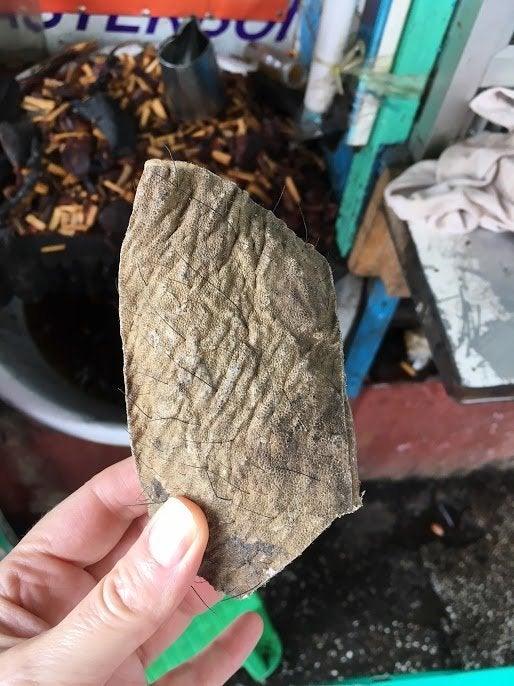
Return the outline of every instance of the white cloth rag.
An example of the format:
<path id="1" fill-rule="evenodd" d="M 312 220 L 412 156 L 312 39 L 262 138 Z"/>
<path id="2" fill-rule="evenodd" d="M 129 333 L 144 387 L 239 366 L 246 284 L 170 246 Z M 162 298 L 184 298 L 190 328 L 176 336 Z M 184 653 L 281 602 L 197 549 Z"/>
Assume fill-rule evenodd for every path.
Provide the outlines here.
<path id="1" fill-rule="evenodd" d="M 489 121 L 507 128 L 507 133 L 484 132 L 450 146 L 442 153 L 438 160 L 427 160 L 414 164 L 389 184 L 385 191 L 385 200 L 398 217 L 406 221 L 421 221 L 429 226 L 453 233 L 465 233 L 481 227 L 494 231 L 514 231 L 514 90 L 502 88 L 491 88 L 474 97 L 469 106 L 472 110 Z"/>

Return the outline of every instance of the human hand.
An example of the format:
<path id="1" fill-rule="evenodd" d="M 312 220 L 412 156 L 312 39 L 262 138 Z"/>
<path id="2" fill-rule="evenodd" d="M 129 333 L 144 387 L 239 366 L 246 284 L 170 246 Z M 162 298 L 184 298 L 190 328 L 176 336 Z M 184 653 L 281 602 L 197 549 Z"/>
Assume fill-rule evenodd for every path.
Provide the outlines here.
<path id="1" fill-rule="evenodd" d="M 0 683 L 15 685 L 137 686 L 146 684 L 145 668 L 184 631 L 192 618 L 221 597 L 209 584 L 196 578 L 208 537 L 207 523 L 200 509 L 185 499 L 170 498 L 149 522 L 145 504 L 137 504 L 141 491 L 133 459 L 128 458 L 97 475 L 45 516 L 0 564 Z M 223 684 L 240 666 L 257 642 L 262 631 L 262 621 L 258 615 L 249 613 L 240 618 L 205 650 L 192 660 L 162 677 L 157 684 L 167 686 L 213 686 Z"/>

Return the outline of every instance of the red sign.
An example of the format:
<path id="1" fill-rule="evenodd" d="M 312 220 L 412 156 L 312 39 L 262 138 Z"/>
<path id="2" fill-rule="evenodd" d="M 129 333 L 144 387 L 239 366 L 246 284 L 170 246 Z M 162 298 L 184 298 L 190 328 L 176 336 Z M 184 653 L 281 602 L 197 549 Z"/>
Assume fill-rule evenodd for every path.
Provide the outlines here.
<path id="1" fill-rule="evenodd" d="M 93 14 L 138 15 L 157 17 L 185 17 L 193 14 L 199 17 L 210 17 L 224 19 L 274 21 L 281 21 L 287 16 L 288 0 L 128 0 L 83 0 L 40 0 L 39 4 L 42 12 L 81 13 Z"/>

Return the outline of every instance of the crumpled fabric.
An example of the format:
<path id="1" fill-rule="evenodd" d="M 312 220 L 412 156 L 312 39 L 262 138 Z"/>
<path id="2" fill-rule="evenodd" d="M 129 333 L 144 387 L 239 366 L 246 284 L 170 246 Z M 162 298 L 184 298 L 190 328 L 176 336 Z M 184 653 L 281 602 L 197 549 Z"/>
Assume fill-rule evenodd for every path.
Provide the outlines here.
<path id="1" fill-rule="evenodd" d="M 384 197 L 389 206 L 399 218 L 408 222 L 421 221 L 427 226 L 451 233 L 466 233 L 480 227 L 497 232 L 514 231 L 514 90 L 503 88 L 491 88 L 475 97 L 469 105 L 472 110 L 489 121 L 508 129 L 507 133 L 484 132 L 449 146 L 437 160 L 425 160 L 411 166 L 387 186 Z"/>

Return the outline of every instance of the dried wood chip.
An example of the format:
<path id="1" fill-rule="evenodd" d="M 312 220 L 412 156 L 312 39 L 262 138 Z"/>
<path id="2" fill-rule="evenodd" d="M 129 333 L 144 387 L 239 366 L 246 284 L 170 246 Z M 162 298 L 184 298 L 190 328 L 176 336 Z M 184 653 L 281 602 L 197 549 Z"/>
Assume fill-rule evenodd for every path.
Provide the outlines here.
<path id="1" fill-rule="evenodd" d="M 47 195 L 49 191 L 49 185 L 40 181 L 39 181 L 35 183 L 34 190 L 34 191 L 39 194 L 43 195 Z"/>
<path id="2" fill-rule="evenodd" d="M 161 158 L 165 155 L 165 151 L 163 149 L 153 146 L 149 146 L 147 149 L 147 154 L 152 157 Z"/>
<path id="3" fill-rule="evenodd" d="M 82 70 L 87 78 L 92 81 L 96 80 L 96 78 L 92 69 L 90 65 L 86 62 L 81 65 Z"/>
<path id="4" fill-rule="evenodd" d="M 218 150 L 214 150 L 211 152 L 211 156 L 214 160 L 223 165 L 226 166 L 230 165 L 232 158 L 232 156 L 228 153 L 223 152 Z"/>
<path id="5" fill-rule="evenodd" d="M 43 253 L 50 253 L 62 251 L 66 249 L 66 244 L 62 243 L 58 244 L 54 244 L 43 246 L 40 248 L 40 252 Z"/>
<path id="6" fill-rule="evenodd" d="M 81 205 L 77 204 L 62 204 L 58 206 L 58 207 L 61 213 L 66 213 L 73 214 L 79 212 L 81 209 Z"/>
<path id="7" fill-rule="evenodd" d="M 237 123 L 238 127 L 237 128 L 236 135 L 246 135 L 247 131 L 247 127 L 244 118 L 240 117 L 239 119 L 238 117 Z"/>
<path id="8" fill-rule="evenodd" d="M 400 366 L 405 373 L 406 373 L 412 378 L 417 376 L 417 372 L 416 371 L 410 363 L 406 361 L 400 361 Z"/>
<path id="9" fill-rule="evenodd" d="M 433 522 L 432 524 L 431 522 L 430 528 L 433 534 L 439 537 L 444 537 L 445 533 L 445 531 L 442 525 L 437 522 Z"/>
<path id="10" fill-rule="evenodd" d="M 277 169 L 277 165 L 275 161 L 271 160 L 267 153 L 265 152 L 261 152 L 259 156 L 259 157 L 263 162 L 267 168 L 271 176 L 272 176 L 276 173 Z"/>
<path id="11" fill-rule="evenodd" d="M 256 177 L 254 173 L 250 172 L 246 172 L 238 169 L 227 169 L 227 174 L 235 179 L 248 182 L 254 182 Z"/>
<path id="12" fill-rule="evenodd" d="M 37 230 L 42 231 L 46 230 L 47 226 L 41 219 L 32 214 L 25 215 L 25 221 L 31 226 Z"/>
<path id="13" fill-rule="evenodd" d="M 76 138 L 89 137 L 90 133 L 86 131 L 65 131 L 67 132 L 52 133 L 50 136 L 50 140 L 53 142 L 60 142 L 60 141 L 72 138 Z"/>
<path id="14" fill-rule="evenodd" d="M 159 65 L 159 61 L 157 57 L 156 57 L 145 67 L 144 71 L 148 74 L 152 74 L 152 73 Z"/>
<path id="15" fill-rule="evenodd" d="M 25 226 L 24 226 L 19 218 L 15 216 L 12 216 L 11 219 L 12 223 L 15 227 L 16 231 L 19 235 L 26 235 L 27 233 Z"/>
<path id="16" fill-rule="evenodd" d="M 169 146 L 173 152 L 179 152 L 186 149 L 187 147 L 188 146 L 184 143 L 177 143 L 172 146 Z"/>
<path id="17" fill-rule="evenodd" d="M 48 227 L 49 231 L 56 231 L 58 228 L 60 224 L 61 218 L 61 213 L 58 207 L 55 207 L 53 210 L 50 221 Z"/>
<path id="18" fill-rule="evenodd" d="M 155 98 L 151 100 L 151 108 L 155 115 L 159 118 L 163 120 L 167 120 L 168 116 L 164 107 L 160 99 L 159 98 Z"/>
<path id="19" fill-rule="evenodd" d="M 155 137 L 154 142 L 157 144 L 162 144 L 164 143 L 171 147 L 175 146 L 176 135 L 174 134 L 168 134 L 164 135 Z"/>
<path id="20" fill-rule="evenodd" d="M 70 107 L 70 103 L 66 102 L 60 105 L 42 117 L 42 121 L 49 122 L 53 121 Z"/>
<path id="21" fill-rule="evenodd" d="M 122 53 L 124 56 L 124 58 L 131 71 L 136 67 L 136 61 L 135 56 L 129 53 Z"/>
<path id="22" fill-rule="evenodd" d="M 256 179 L 257 178 L 259 183 L 265 186 L 268 190 L 272 188 L 272 184 L 269 180 L 269 179 L 265 177 L 262 173 L 258 172 L 256 175 Z"/>
<path id="23" fill-rule="evenodd" d="M 62 178 L 64 178 L 69 175 L 68 174 L 64 168 L 52 162 L 49 162 L 46 166 L 47 171 L 51 174 L 55 176 L 58 176 Z"/>
<path id="24" fill-rule="evenodd" d="M 145 128 L 148 123 L 150 116 L 152 110 L 149 102 L 145 102 L 139 110 L 140 114 L 140 124 L 141 128 Z"/>
<path id="25" fill-rule="evenodd" d="M 251 195 L 269 207 L 280 193 L 282 180 L 288 175 L 291 180 L 279 211 L 296 231 L 302 230 L 296 219 L 298 213 L 295 204 L 303 194 L 307 221 L 313 228 L 312 239 L 322 238 L 322 251 L 333 239 L 328 226 L 333 221 L 336 206 L 329 194 L 324 194 L 317 179 L 309 186 L 304 169 L 314 166 L 324 169 L 323 160 L 310 150 L 299 148 L 293 153 L 281 140 L 291 129 L 289 122 L 285 123 L 265 105 L 261 106 L 250 98 L 244 79 L 228 77 L 228 107 L 220 118 L 209 118 L 203 121 L 170 123 L 162 96 L 163 84 L 160 78 L 160 65 L 154 48 L 150 46 L 135 56 L 120 51 L 110 64 L 106 54 L 92 54 L 91 43 L 84 43 L 84 48 L 67 48 L 53 67 L 39 72 L 38 77 L 24 81 L 24 107 L 28 112 L 28 118 L 38 126 L 44 153 L 41 173 L 34 188 L 26 193 L 18 208 L 9 212 L 9 220 L 18 233 L 30 233 L 35 228 L 25 223 L 25 214 L 31 214 L 48 224 L 48 230 L 56 231 L 63 219 L 65 231 L 73 231 L 68 225 L 79 220 L 54 213 L 46 198 L 55 192 L 62 197 L 63 189 L 69 201 L 81 203 L 86 214 L 91 203 L 98 206 L 98 214 L 116 198 L 132 202 L 142 163 L 146 155 L 161 159 L 169 157 L 179 160 L 184 158 L 219 170 L 222 175 L 250 188 Z M 73 112 L 72 103 L 87 96 L 90 85 L 101 72 L 106 78 L 99 85 L 101 93 L 115 100 L 127 116 L 135 119 L 137 142 L 127 154 L 117 156 L 103 132 L 93 124 L 87 124 Z M 77 164 L 73 150 L 88 148 L 92 169 L 103 169 L 101 178 Z M 13 198 L 29 171 L 26 167 L 12 184 L 0 192 L 0 197 Z M 102 177 L 110 180 L 114 187 L 102 185 Z M 92 226 L 91 219 L 84 218 L 83 225 Z M 262 128 L 262 136 L 254 133 Z M 325 200 L 329 203 L 324 213 Z"/>
<path id="26" fill-rule="evenodd" d="M 191 124 L 187 126 L 182 130 L 182 135 L 185 136 L 187 136 L 191 134 L 196 130 L 197 126 L 197 124 Z"/>
<path id="27" fill-rule="evenodd" d="M 301 204 L 301 197 L 296 186 L 295 182 L 291 176 L 286 176 L 285 181 L 285 185 L 286 189 L 293 200 L 297 205 Z"/>
<path id="28" fill-rule="evenodd" d="M 122 196 L 125 195 L 126 191 L 121 187 L 117 184 L 109 180 L 103 180 L 103 185 L 111 190 L 116 193 Z"/>
<path id="29" fill-rule="evenodd" d="M 256 131 L 261 131 L 262 127 L 260 123 L 253 115 L 249 115 L 246 120 L 248 128 L 250 128 Z"/>
<path id="30" fill-rule="evenodd" d="M 43 85 L 49 89 L 53 90 L 62 87 L 65 83 L 61 80 L 59 80 L 54 78 L 46 77 L 43 81 Z"/>
<path id="31" fill-rule="evenodd" d="M 247 186 L 246 190 L 249 194 L 257 197 L 266 205 L 271 205 L 271 199 L 259 185 L 255 183 L 251 183 Z"/>
<path id="32" fill-rule="evenodd" d="M 62 182 L 63 186 L 71 186 L 77 183 L 79 180 L 77 177 L 72 174 L 69 173 L 64 177 Z"/>
<path id="33" fill-rule="evenodd" d="M 133 167 L 129 164 L 124 164 L 121 172 L 116 182 L 117 186 L 123 187 L 126 183 L 131 177 L 133 173 Z"/>
<path id="34" fill-rule="evenodd" d="M 130 74 L 128 77 L 127 85 L 126 87 L 129 94 L 133 93 L 134 89 L 135 91 L 136 83 L 134 74 Z"/>
<path id="35" fill-rule="evenodd" d="M 28 95 L 23 98 L 22 105 L 23 108 L 29 111 L 41 111 L 48 112 L 54 109 L 55 105 L 55 101 L 51 99 L 40 98 L 38 97 Z"/>
<path id="36" fill-rule="evenodd" d="M 305 149 L 304 154 L 314 162 L 321 170 L 325 171 L 326 169 L 326 165 L 322 157 L 316 154 L 312 151 L 307 149 Z"/>
<path id="37" fill-rule="evenodd" d="M 71 64 L 67 67 L 64 80 L 66 84 L 70 84 L 73 80 L 73 79 L 76 69 L 74 64 Z"/>
<path id="38" fill-rule="evenodd" d="M 222 121 L 218 123 L 218 129 L 223 130 L 231 128 L 237 128 L 238 126 L 238 119 L 229 119 L 231 120 Z"/>
<path id="39" fill-rule="evenodd" d="M 77 43 L 76 43 L 69 48 L 70 52 L 76 55 L 79 55 L 84 52 L 88 52 L 97 48 L 97 44 L 93 41 L 82 41 Z"/>
<path id="40" fill-rule="evenodd" d="M 201 128 L 194 132 L 191 136 L 193 138 L 204 138 L 213 134 L 214 132 L 214 126 L 211 125 L 204 128 Z"/>
<path id="41" fill-rule="evenodd" d="M 45 147 L 44 151 L 46 155 L 49 155 L 56 151 L 59 147 L 59 143 L 55 142 L 50 144 Z"/>
<path id="42" fill-rule="evenodd" d="M 148 84 L 142 77 L 135 75 L 135 80 L 137 84 L 143 91 L 148 93 L 152 93 L 152 89 L 151 88 Z"/>

